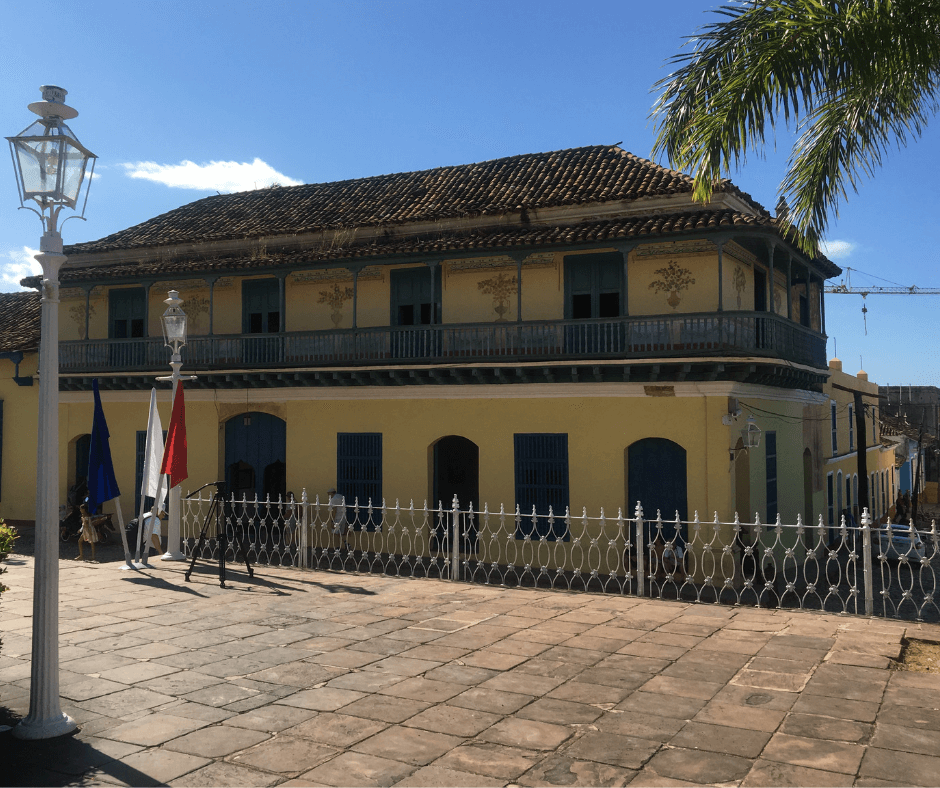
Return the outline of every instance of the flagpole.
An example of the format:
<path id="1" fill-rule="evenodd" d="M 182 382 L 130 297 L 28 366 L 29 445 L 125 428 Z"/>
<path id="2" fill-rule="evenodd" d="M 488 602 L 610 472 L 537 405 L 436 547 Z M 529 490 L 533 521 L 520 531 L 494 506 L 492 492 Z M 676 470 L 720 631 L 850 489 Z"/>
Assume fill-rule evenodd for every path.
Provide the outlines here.
<path id="1" fill-rule="evenodd" d="M 169 489 L 168 512 L 167 551 L 160 559 L 164 561 L 186 561 L 186 556 L 181 550 L 181 484 L 177 484 Z M 173 372 L 171 377 L 156 378 L 161 381 L 171 380 L 173 385 L 171 410 L 175 409 L 180 380 L 194 380 L 196 376 L 182 376 L 178 373 L 182 365 L 179 354 L 173 354 L 171 365 Z"/>
<path id="2" fill-rule="evenodd" d="M 162 426 L 157 406 L 156 387 L 151 392 L 140 496 L 135 563 L 140 568 L 148 566 L 151 536 L 155 525 L 159 521 L 156 517 L 157 513 L 162 507 L 163 500 L 166 496 L 165 487 L 165 476 L 159 473 L 163 458 L 164 448 Z M 154 499 L 150 522 L 149 533 L 144 537 L 144 517 L 147 496 Z"/>
<path id="3" fill-rule="evenodd" d="M 191 381 L 197 379 L 194 375 L 184 376 L 179 374 L 182 364 L 180 349 L 186 342 L 186 315 L 180 307 L 183 302 L 176 290 L 171 290 L 164 302 L 169 306 L 162 317 L 165 343 L 172 351 L 170 365 L 173 374 L 156 378 L 159 382 L 172 382 L 172 411 L 175 412 L 180 381 Z M 170 487 L 169 491 L 167 541 L 167 550 L 160 560 L 171 561 L 185 560 L 185 555 L 181 550 L 181 482 Z"/>

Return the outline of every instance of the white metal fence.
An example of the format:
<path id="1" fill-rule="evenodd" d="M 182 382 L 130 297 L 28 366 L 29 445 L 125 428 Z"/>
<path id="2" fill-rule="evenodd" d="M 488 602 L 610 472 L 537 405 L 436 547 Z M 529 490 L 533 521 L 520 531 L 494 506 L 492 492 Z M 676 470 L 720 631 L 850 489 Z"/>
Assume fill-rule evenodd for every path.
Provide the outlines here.
<path id="1" fill-rule="evenodd" d="M 319 499 L 311 502 L 304 497 L 296 502 L 227 499 L 220 509 L 219 522 L 204 524 L 211 497 L 195 497 L 183 500 L 182 533 L 185 553 L 216 562 L 221 541 L 216 538 L 223 521 L 228 532 L 226 562 L 245 561 L 241 546 L 252 564 L 436 578 L 473 583 L 558 589 L 775 608 L 799 608 L 940 622 L 937 578 L 940 562 L 936 522 L 926 531 L 910 525 L 872 524 L 866 509 L 859 525 L 844 517 L 838 526 L 796 523 L 729 522 L 673 519 L 646 518 L 639 503 L 632 517 L 570 513 L 559 515 L 462 506 L 455 498 L 450 506 L 347 504 L 344 517 Z M 200 548 L 200 531 L 206 531 Z"/>

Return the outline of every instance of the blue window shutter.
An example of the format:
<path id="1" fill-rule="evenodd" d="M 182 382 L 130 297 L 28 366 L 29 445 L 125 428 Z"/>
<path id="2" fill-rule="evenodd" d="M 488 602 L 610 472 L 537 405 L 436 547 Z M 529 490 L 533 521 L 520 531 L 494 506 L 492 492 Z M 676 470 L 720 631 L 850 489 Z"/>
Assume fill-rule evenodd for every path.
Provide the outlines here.
<path id="1" fill-rule="evenodd" d="M 564 518 L 569 500 L 568 434 L 539 434 L 514 434 L 515 468 L 515 499 L 520 511 L 521 521 L 517 527 L 517 538 L 537 538 L 544 536 L 552 540 L 560 538 L 567 540 L 568 535 Z M 532 512 L 534 506 L 537 516 L 536 528 L 532 527 Z M 548 516 L 551 507 L 554 523 L 549 523 Z"/>
<path id="2" fill-rule="evenodd" d="M 367 517 L 365 512 L 370 502 L 375 507 L 382 506 L 382 433 L 337 433 L 337 491 L 344 496 L 347 508 L 347 517 L 353 528 L 361 528 L 363 520 Z M 354 522 L 353 508 L 357 501 L 360 509 L 359 522 Z M 369 530 L 374 530 L 375 522 L 369 522 L 364 525 Z"/>
<path id="3" fill-rule="evenodd" d="M 777 495 L 777 466 L 776 435 L 775 431 L 765 431 L 764 435 L 766 454 L 766 483 L 767 523 L 774 523 L 776 519 L 778 506 Z"/>

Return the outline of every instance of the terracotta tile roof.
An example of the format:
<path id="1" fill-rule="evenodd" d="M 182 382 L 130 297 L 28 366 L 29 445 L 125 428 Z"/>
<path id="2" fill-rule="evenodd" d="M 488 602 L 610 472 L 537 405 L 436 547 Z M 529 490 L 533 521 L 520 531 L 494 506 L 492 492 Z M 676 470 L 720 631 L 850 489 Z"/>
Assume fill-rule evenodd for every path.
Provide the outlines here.
<path id="1" fill-rule="evenodd" d="M 709 230 L 738 228 L 775 230 L 774 220 L 766 216 L 757 216 L 730 211 L 699 211 L 687 213 L 622 218 L 603 221 L 583 222 L 568 226 L 511 225 L 460 232 L 450 231 L 425 235 L 385 236 L 365 242 L 353 239 L 341 244 L 331 242 L 322 246 L 312 245 L 301 250 L 273 251 L 260 256 L 248 252 L 226 255 L 190 257 L 183 256 L 166 259 L 61 269 L 60 278 L 63 284 L 106 279 L 124 279 L 191 274 L 195 271 L 220 274 L 255 269 L 268 269 L 284 266 L 303 266 L 315 263 L 356 259 L 385 258 L 455 254 L 467 251 L 562 246 L 570 244 L 623 242 L 633 240 L 662 238 L 667 239 Z M 23 284 L 38 285 L 38 276 L 25 280 Z M 817 261 L 833 268 L 840 270 L 827 261 Z"/>
<path id="2" fill-rule="evenodd" d="M 33 292 L 18 292 L 14 293 L 0 293 L 0 352 L 29 351 L 38 349 L 40 340 L 40 294 Z"/>
<path id="3" fill-rule="evenodd" d="M 68 247 L 66 254 L 92 253 L 169 245 L 312 232 L 332 229 L 394 226 L 417 222 L 502 214 L 506 212 L 569 205 L 640 199 L 682 193 L 691 194 L 693 181 L 687 175 L 662 167 L 614 146 L 592 146 L 546 153 L 526 154 L 484 162 L 320 184 L 273 188 L 207 197 L 101 239 Z M 770 215 L 727 180 L 717 190 L 736 194 L 754 207 L 755 212 Z"/>

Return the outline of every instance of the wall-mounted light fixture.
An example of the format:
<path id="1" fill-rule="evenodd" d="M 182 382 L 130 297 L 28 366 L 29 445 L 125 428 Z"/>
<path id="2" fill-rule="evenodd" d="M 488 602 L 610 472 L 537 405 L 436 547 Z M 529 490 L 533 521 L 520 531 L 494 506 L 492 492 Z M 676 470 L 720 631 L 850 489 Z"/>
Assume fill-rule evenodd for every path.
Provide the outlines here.
<path id="1" fill-rule="evenodd" d="M 750 449 L 759 447 L 761 432 L 753 416 L 749 416 L 745 426 L 741 431 L 742 440 L 743 446 L 730 449 L 730 457 L 733 462 L 737 451 L 746 451 Z"/>

